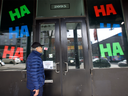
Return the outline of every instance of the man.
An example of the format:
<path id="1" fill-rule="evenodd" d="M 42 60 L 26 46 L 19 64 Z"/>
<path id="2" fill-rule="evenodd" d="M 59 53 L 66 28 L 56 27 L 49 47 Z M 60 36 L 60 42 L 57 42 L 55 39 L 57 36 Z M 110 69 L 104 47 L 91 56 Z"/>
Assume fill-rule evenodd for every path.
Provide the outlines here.
<path id="1" fill-rule="evenodd" d="M 44 69 L 43 64 L 41 57 L 43 51 L 42 46 L 44 45 L 39 44 L 41 43 L 35 42 L 32 44 L 32 51 L 29 55 L 27 59 L 27 63 L 26 61 L 27 65 L 27 87 L 30 91 L 30 93 L 31 95 L 29 96 L 43 96 L 43 87 L 45 79 Z"/>

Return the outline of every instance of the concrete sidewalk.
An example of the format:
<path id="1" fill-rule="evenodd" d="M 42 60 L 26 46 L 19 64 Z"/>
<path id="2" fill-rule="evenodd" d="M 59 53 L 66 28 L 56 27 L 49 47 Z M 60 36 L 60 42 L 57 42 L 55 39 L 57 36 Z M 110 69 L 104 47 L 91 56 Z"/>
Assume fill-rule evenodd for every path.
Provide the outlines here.
<path id="1" fill-rule="evenodd" d="M 5 66 L 0 66 L 0 71 L 18 71 L 25 70 L 26 66 L 26 64 L 25 63 L 21 63 L 19 64 L 14 64 L 16 65 L 12 64 L 5 64 Z"/>

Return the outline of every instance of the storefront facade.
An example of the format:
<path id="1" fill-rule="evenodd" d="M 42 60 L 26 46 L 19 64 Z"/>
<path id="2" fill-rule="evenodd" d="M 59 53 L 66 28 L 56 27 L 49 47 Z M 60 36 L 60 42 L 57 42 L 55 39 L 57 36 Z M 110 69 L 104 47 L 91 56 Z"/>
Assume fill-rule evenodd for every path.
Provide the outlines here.
<path id="1" fill-rule="evenodd" d="M 1 0 L 0 5 L 1 5 L 0 12 L 0 55 L 2 60 L 5 64 L 4 66 L 0 65 L 0 73 L 2 77 L 0 80 L 2 83 L 0 87 L 1 91 L 0 92 L 1 96 L 29 96 L 29 91 L 26 87 L 26 60 L 31 51 L 31 44 L 36 41 L 37 41 L 44 45 L 43 52 L 42 56 L 41 56 L 45 70 L 46 79 L 44 87 L 44 96 L 124 96 L 128 95 L 127 91 L 128 87 L 127 80 L 128 82 L 128 70 L 127 72 L 128 64 L 128 55 L 127 57 L 128 49 L 128 25 L 128 17 L 127 8 L 128 1 L 122 0 L 60 0 L 7 0 Z"/>

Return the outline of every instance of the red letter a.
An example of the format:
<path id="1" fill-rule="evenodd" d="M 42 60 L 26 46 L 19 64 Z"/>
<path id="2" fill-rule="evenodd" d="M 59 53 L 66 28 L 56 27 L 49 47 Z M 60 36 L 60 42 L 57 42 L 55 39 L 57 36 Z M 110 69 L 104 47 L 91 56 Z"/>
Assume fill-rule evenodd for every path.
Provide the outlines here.
<path id="1" fill-rule="evenodd" d="M 106 16 L 104 5 L 100 5 L 101 10 L 100 8 L 99 10 L 97 6 L 94 6 L 94 10 L 95 10 L 96 17 L 99 17 L 100 16 L 99 13 L 102 13 L 103 16 Z"/>
<path id="2" fill-rule="evenodd" d="M 9 56 L 10 54 L 9 59 L 12 59 L 15 47 L 11 47 L 11 50 L 9 52 L 8 47 L 9 46 L 5 46 L 3 54 L 3 56 L 1 57 L 6 58 L 6 55 L 9 54 Z"/>
<path id="3" fill-rule="evenodd" d="M 15 57 L 14 55 L 15 58 L 18 57 L 21 59 L 19 60 L 23 60 L 23 48 L 18 47 L 15 53 Z"/>
<path id="4" fill-rule="evenodd" d="M 107 15 L 111 15 L 109 14 L 111 13 L 115 14 L 113 15 L 117 14 L 112 4 L 107 4 L 106 7 Z"/>

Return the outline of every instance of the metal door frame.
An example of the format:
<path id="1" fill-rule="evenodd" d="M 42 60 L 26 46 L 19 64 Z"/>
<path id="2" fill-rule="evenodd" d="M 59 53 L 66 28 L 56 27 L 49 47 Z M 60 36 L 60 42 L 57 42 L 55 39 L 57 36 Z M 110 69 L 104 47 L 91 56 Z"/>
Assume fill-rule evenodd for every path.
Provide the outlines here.
<path id="1" fill-rule="evenodd" d="M 65 39 L 67 38 L 65 34 L 64 33 L 66 29 L 65 30 L 66 25 L 64 24 L 69 23 L 79 22 L 81 23 L 82 31 L 83 31 L 82 34 L 82 39 L 83 51 L 84 55 L 83 53 L 84 63 L 84 67 L 86 68 L 82 69 L 76 69 L 75 68 L 76 72 L 80 72 L 77 70 L 81 70 L 81 72 L 86 72 L 82 75 L 85 75 L 86 73 L 86 78 L 88 78 L 85 83 L 89 83 L 87 84 L 88 88 L 86 86 L 85 91 L 88 90 L 87 96 L 91 96 L 91 79 L 90 70 L 89 59 L 90 61 L 89 56 L 89 51 L 88 36 L 88 32 L 87 34 L 88 30 L 87 27 L 86 18 L 84 17 L 85 18 L 79 17 L 81 18 L 67 18 L 61 19 L 62 23 L 61 21 L 61 44 L 62 42 L 61 46 L 62 52 L 66 52 L 67 50 L 67 46 L 65 46 L 67 41 Z M 63 62 L 67 61 L 66 60 L 67 54 L 62 54 L 62 59 L 63 57 L 62 62 L 62 67 L 63 73 L 62 75 L 64 78 L 64 74 L 63 76 L 65 68 L 65 64 Z"/>
<path id="2" fill-rule="evenodd" d="M 63 75 L 65 68 L 64 64 L 61 62 L 64 62 L 64 58 L 65 56 L 63 54 L 63 50 L 64 52 L 67 46 L 63 46 L 66 40 L 65 39 L 63 32 L 64 28 L 63 30 L 64 26 L 63 23 L 66 22 L 68 23 L 73 22 L 81 22 L 82 24 L 82 30 L 86 30 L 86 32 L 82 32 L 82 37 L 84 36 L 86 37 L 82 38 L 83 51 L 84 53 L 83 55 L 84 59 L 85 69 L 79 69 L 84 71 L 85 70 L 86 70 L 86 74 L 88 74 L 87 78 L 88 77 L 91 78 L 90 73 L 89 58 L 89 51 L 88 47 L 89 49 L 88 45 L 89 47 L 88 40 L 87 27 L 85 21 L 86 23 L 86 18 L 84 17 L 77 17 L 72 18 L 59 18 L 57 19 L 53 18 L 55 19 L 50 19 L 36 20 L 36 34 L 35 31 L 33 36 L 34 40 L 35 41 L 39 42 L 39 38 L 36 37 L 39 37 L 40 33 L 39 35 L 39 26 L 41 22 L 54 23 L 56 22 L 58 27 L 59 33 L 56 38 L 58 38 L 57 41 L 54 41 L 58 43 L 58 45 L 61 45 L 57 47 L 57 50 L 60 50 L 56 53 L 60 56 L 58 57 L 57 57 L 59 61 L 55 61 L 60 63 L 59 66 L 60 64 L 59 68 L 60 74 L 59 72 L 60 76 L 60 82 L 61 92 L 61 96 L 63 96 Z M 90 88 L 86 88 L 86 90 L 90 90 L 91 93 L 91 84 L 89 83 L 90 87 Z M 89 79 L 89 81 L 90 83 L 91 81 L 91 79 Z M 49 70 L 44 70 L 47 71 L 51 71 Z"/>
<path id="3" fill-rule="evenodd" d="M 61 70 L 61 63 L 60 65 L 61 60 L 59 59 L 61 59 L 60 46 L 60 30 L 59 23 L 59 19 L 47 19 L 49 20 L 44 19 L 42 20 L 36 20 L 36 34 L 35 32 L 33 36 L 34 40 L 35 43 L 35 41 L 39 42 L 39 38 L 40 34 L 39 35 L 40 31 L 40 24 L 44 24 L 42 23 L 46 24 L 49 23 L 47 24 L 54 23 L 55 23 L 55 30 L 58 32 L 54 35 L 56 35 L 55 38 L 56 38 L 55 41 L 55 46 L 57 46 L 55 49 L 56 58 L 55 62 L 60 64 L 57 66 L 57 69 L 45 69 L 46 80 L 53 79 L 53 76 L 54 78 L 58 77 L 59 80 L 56 80 L 59 82 L 56 82 L 53 80 L 54 85 L 56 84 L 59 85 L 56 83 L 60 82 L 59 86 L 61 87 L 57 89 L 60 90 L 59 93 L 57 93 L 58 91 L 52 93 L 58 94 L 55 96 L 60 96 L 60 93 L 62 96 L 62 92 L 61 89 L 62 91 L 61 83 L 62 85 L 61 78 L 62 80 L 61 73 L 62 73 Z M 45 91 L 48 91 L 48 87 L 46 86 L 55 87 L 55 86 L 52 86 L 48 84 L 46 84 L 44 85 L 45 89 L 44 87 L 44 95 L 46 95 L 48 94 L 45 94 Z M 56 73 L 56 70 L 60 71 L 58 72 L 60 73 Z M 50 94 L 51 96 L 53 95 L 51 94 Z"/>

